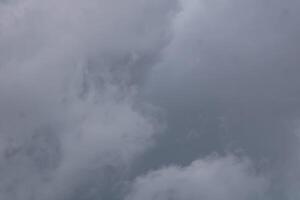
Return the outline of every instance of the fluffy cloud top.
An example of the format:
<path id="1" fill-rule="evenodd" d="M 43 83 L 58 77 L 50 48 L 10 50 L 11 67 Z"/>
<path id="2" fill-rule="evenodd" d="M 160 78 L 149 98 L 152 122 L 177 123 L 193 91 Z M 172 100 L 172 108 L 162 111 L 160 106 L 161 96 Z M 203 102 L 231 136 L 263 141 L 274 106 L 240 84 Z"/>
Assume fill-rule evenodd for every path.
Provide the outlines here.
<path id="1" fill-rule="evenodd" d="M 266 181 L 262 178 L 255 175 L 251 169 L 248 162 L 237 159 L 230 156 L 223 158 L 212 158 L 194 161 L 190 166 L 184 167 L 179 167 L 173 166 L 164 168 L 150 173 L 137 179 L 133 185 L 132 192 L 127 198 L 127 200 L 137 200 L 141 199 L 148 200 L 166 200 L 164 199 L 180 200 L 184 199 L 191 200 L 197 200 L 201 199 L 210 200 L 229 200 L 236 199 L 243 200 L 264 199 L 266 185 Z"/>

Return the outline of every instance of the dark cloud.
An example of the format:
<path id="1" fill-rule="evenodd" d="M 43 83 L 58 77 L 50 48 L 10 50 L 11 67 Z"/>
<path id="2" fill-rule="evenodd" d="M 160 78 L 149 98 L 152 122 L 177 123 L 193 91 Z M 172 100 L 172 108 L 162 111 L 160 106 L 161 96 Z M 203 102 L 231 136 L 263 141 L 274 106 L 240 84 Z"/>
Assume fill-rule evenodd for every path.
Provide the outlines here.
<path id="1" fill-rule="evenodd" d="M 196 158 L 206 156 L 213 152 L 225 154 L 229 151 L 247 155 L 251 157 L 258 169 L 272 174 L 272 182 L 274 189 L 273 199 L 288 199 L 290 175 L 287 173 L 299 155 L 299 150 L 295 150 L 299 144 L 295 131 L 293 123 L 298 119 L 300 94 L 298 89 L 300 72 L 298 55 L 299 49 L 299 18 L 296 10 L 300 7 L 298 1 L 230 1 L 192 1 L 182 2 L 183 10 L 178 16 L 174 25 L 175 35 L 173 40 L 164 53 L 164 58 L 153 73 L 149 86 L 148 92 L 154 101 L 166 109 L 169 123 L 169 132 L 164 136 L 165 140 L 158 147 L 164 150 L 164 158 L 154 156 L 152 152 L 148 154 L 155 168 L 163 159 L 165 163 L 178 163 L 187 164 Z M 298 170 L 294 168 L 292 174 L 298 174 Z"/>
<path id="2" fill-rule="evenodd" d="M 124 199 L 128 200 L 143 199 L 246 199 L 260 198 L 269 199 L 294 199 L 298 197 L 297 188 L 299 184 L 299 112 L 300 92 L 298 88 L 300 71 L 299 48 L 300 18 L 298 12 L 300 5 L 299 1 L 219 0 L 123 0 L 87 0 L 15 0 L 0 2 L 0 194 L 0 198 L 11 200 L 58 199 Z M 209 158 L 212 154 L 218 154 L 213 159 Z"/>

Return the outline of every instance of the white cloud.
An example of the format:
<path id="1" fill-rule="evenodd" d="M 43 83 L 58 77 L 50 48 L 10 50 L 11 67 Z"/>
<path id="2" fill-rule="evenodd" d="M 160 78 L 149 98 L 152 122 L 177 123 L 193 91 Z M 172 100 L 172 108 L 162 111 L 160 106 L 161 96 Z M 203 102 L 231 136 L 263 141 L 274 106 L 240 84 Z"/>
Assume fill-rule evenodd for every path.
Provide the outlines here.
<path id="1" fill-rule="evenodd" d="M 248 161 L 238 159 L 231 156 L 221 158 L 212 158 L 194 161 L 190 166 L 182 167 L 173 166 L 164 168 L 150 173 L 137 179 L 133 185 L 132 192 L 128 195 L 127 200 L 137 200 L 141 199 L 146 200 L 166 200 L 164 199 L 180 200 L 184 199 L 189 200 L 197 200 L 201 199 L 206 200 L 230 200 L 235 199 L 244 200 L 263 199 L 267 184 L 267 180 L 254 174 Z"/>

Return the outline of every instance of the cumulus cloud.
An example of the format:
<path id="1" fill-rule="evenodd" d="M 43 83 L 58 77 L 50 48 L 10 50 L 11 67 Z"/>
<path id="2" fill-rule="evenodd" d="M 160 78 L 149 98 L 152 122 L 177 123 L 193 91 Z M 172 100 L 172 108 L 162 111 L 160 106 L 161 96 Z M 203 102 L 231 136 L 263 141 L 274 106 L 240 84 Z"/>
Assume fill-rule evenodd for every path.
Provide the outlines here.
<path id="1" fill-rule="evenodd" d="M 240 160 L 231 156 L 221 158 L 211 158 L 194 161 L 190 166 L 184 167 L 173 166 L 164 168 L 150 173 L 137 179 L 133 185 L 132 191 L 127 198 L 129 200 L 136 200 L 140 199 L 149 200 L 163 200 L 167 199 L 178 200 L 186 199 L 193 200 L 203 199 L 208 200 L 225 200 L 238 199 L 243 200 L 260 199 L 264 199 L 266 185 L 266 181 L 264 178 L 256 176 L 253 172 L 248 162 L 244 160 Z"/>

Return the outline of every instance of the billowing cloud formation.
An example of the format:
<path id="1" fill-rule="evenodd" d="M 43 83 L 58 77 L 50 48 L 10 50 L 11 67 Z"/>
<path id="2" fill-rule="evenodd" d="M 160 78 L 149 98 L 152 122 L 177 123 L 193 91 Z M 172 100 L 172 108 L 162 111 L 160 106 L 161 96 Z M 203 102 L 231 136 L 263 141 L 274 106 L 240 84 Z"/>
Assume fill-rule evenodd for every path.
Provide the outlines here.
<path id="1" fill-rule="evenodd" d="M 52 1 L 42 0 L 17 0 L 0 2 L 0 53 L 1 57 L 0 68 L 0 106 L 1 110 L 0 123 L 1 142 L 0 159 L 0 198 L 9 200 L 60 199 L 85 199 L 104 198 L 109 192 L 106 188 L 117 188 L 118 183 L 109 180 L 119 179 L 136 156 L 150 145 L 153 134 L 158 131 L 159 125 L 151 115 L 152 109 L 138 100 L 140 78 L 159 57 L 161 50 L 169 40 L 170 19 L 177 9 L 176 2 L 167 0 L 151 1 L 113 1 L 95 0 L 89 1 L 75 0 Z"/>
<path id="2" fill-rule="evenodd" d="M 175 199 L 196 199 L 203 195 L 208 199 L 219 199 L 222 193 L 227 199 L 238 199 L 259 198 L 265 191 L 269 199 L 296 199 L 299 182 L 299 137 L 295 134 L 299 116 L 299 32 L 300 18 L 298 12 L 300 3 L 294 0 L 280 1 L 240 0 L 89 0 L 0 0 L 0 199 L 17 200 L 43 200 L 142 199 L 167 198 L 170 190 Z M 241 161 L 237 158 L 226 157 L 227 154 L 246 157 L 249 161 Z M 214 152 L 221 156 L 210 160 L 204 159 Z M 175 183 L 177 178 L 183 180 L 182 184 Z M 133 188 L 130 194 L 126 194 L 128 188 Z M 164 134 L 155 134 L 163 130 Z M 228 180 L 228 184 L 220 184 Z"/>
<path id="3" fill-rule="evenodd" d="M 266 184 L 265 180 L 254 175 L 248 162 L 239 160 L 231 156 L 224 158 L 212 158 L 194 161 L 189 167 L 169 167 L 156 171 L 150 173 L 137 179 L 134 184 L 131 193 L 127 199 L 130 200 L 137 200 L 141 199 L 148 200 L 163 200 L 167 199 L 178 200 L 186 199 L 191 200 L 197 200 L 201 199 L 210 200 L 228 200 L 237 199 L 241 200 L 264 199 Z"/>

